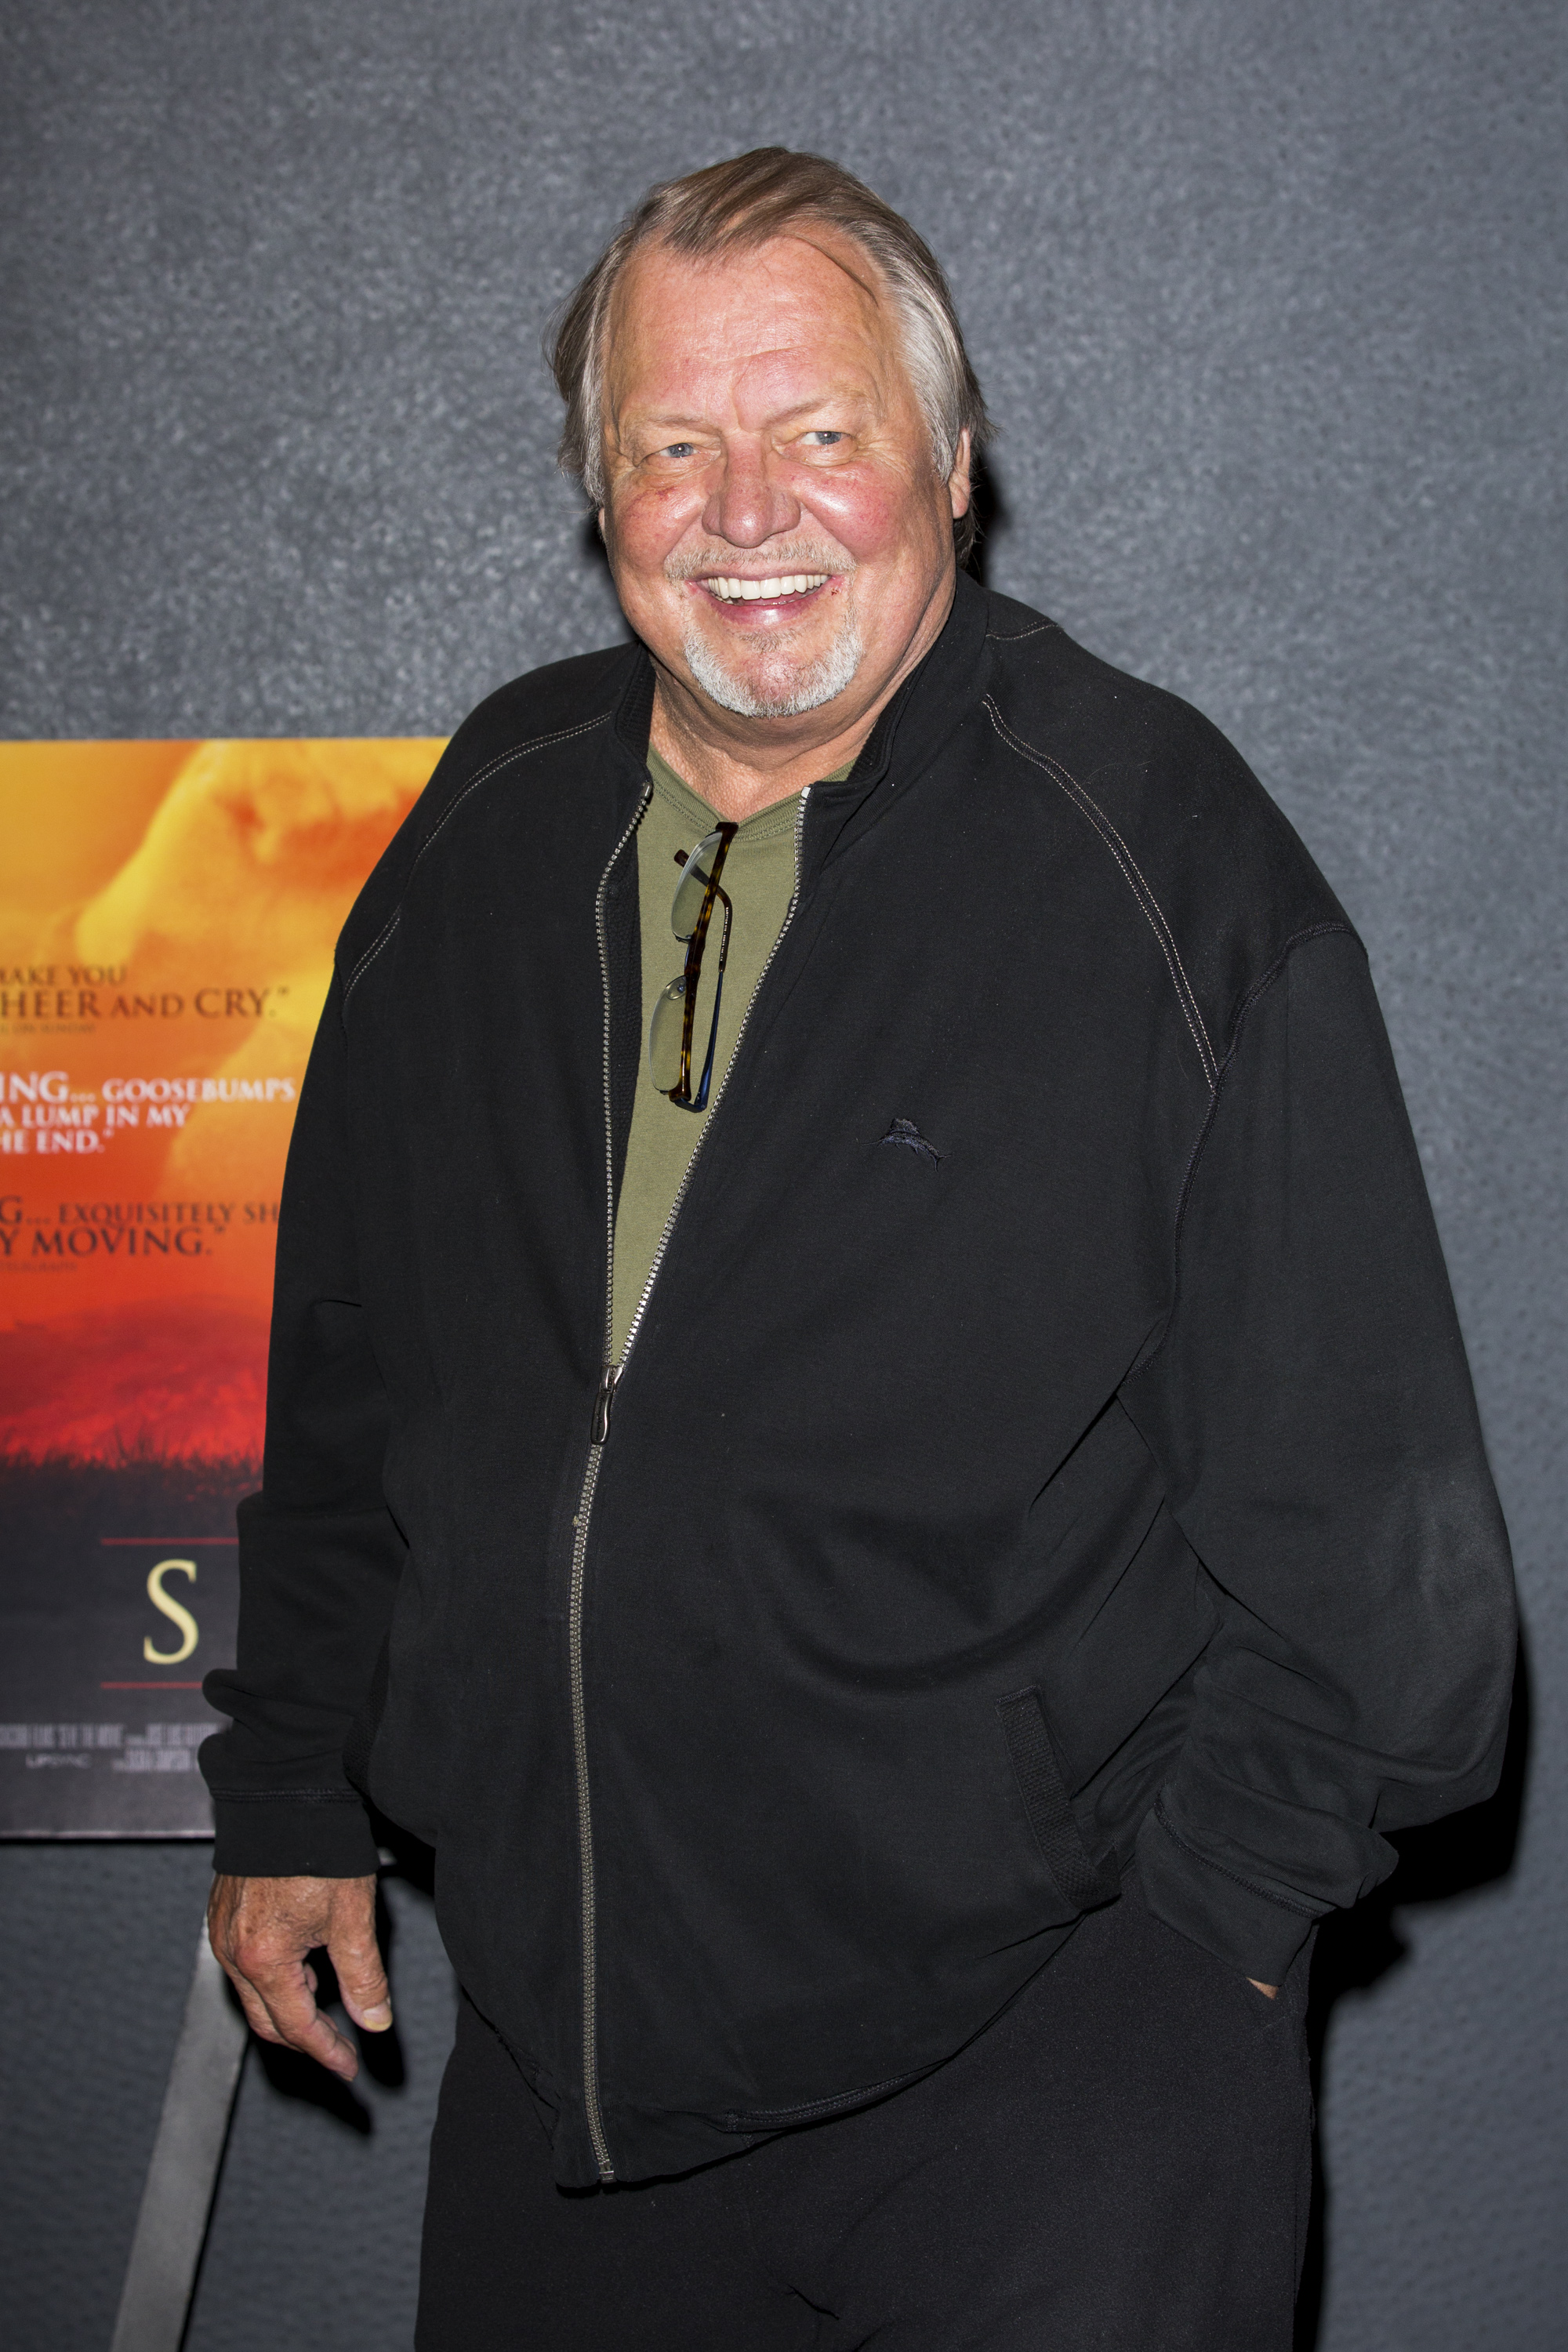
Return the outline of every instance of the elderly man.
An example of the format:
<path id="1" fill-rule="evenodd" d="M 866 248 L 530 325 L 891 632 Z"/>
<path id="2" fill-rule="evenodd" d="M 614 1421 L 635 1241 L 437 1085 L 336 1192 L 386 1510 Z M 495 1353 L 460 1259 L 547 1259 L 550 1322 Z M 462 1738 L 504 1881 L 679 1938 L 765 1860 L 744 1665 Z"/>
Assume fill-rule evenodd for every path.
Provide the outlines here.
<path id="1" fill-rule="evenodd" d="M 280 1227 L 264 1488 L 244 1507 L 240 1659 L 208 1688 L 234 1725 L 203 1751 L 218 1820 L 213 1936 L 257 2030 L 352 2076 L 353 2046 L 316 2007 L 309 1952 L 325 1946 L 357 2026 L 385 2026 L 368 1802 L 436 1847 L 440 1925 L 465 1995 L 432 2154 L 419 2346 L 617 2352 L 955 2352 L 959 2346 L 1285 2352 L 1310 2174 L 1302 2016 L 1313 1925 L 1394 1866 L 1385 1832 L 1485 1796 L 1496 1777 L 1514 1645 L 1508 1559 L 1429 1210 L 1360 942 L 1289 826 L 1211 726 L 965 575 L 972 458 L 985 416 L 940 268 L 906 223 L 832 163 L 767 149 L 653 191 L 574 296 L 555 345 L 569 466 L 588 488 L 635 644 L 542 669 L 496 693 L 464 725 L 350 917 L 299 1113 Z"/>

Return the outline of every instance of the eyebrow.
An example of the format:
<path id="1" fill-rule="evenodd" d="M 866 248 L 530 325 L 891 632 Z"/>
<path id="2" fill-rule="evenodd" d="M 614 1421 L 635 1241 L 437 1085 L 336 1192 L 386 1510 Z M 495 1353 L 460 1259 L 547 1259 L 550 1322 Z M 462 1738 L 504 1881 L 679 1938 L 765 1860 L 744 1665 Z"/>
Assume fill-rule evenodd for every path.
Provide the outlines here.
<path id="1" fill-rule="evenodd" d="M 870 405 L 868 394 L 837 389 L 799 401 L 778 412 L 768 420 L 773 424 L 784 424 L 836 400 Z M 629 418 L 643 429 L 702 428 L 704 420 L 698 415 L 674 412 L 653 411 L 641 413 L 632 410 Z"/>

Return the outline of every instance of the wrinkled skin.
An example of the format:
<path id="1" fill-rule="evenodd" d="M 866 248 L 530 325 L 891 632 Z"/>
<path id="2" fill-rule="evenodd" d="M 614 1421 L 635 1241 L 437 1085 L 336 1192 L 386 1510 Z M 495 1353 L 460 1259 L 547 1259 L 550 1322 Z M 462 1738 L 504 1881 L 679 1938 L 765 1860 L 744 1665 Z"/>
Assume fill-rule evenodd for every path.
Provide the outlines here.
<path id="1" fill-rule="evenodd" d="M 623 610 L 657 663 L 653 744 L 721 815 L 739 819 L 788 796 L 854 757 L 885 704 L 941 634 L 955 589 L 952 521 L 969 507 L 969 436 L 964 435 L 947 477 L 938 473 L 929 427 L 909 375 L 898 323 L 869 261 L 849 240 L 816 227 L 730 257 L 698 261 L 653 246 L 635 255 L 616 291 L 605 358 L 602 455 L 607 490 L 600 521 Z M 711 665 L 752 694 L 776 699 L 821 663 L 848 628 L 862 649 L 853 677 L 826 703 L 793 716 L 743 715 L 721 706 L 700 682 L 688 649 L 694 637 Z M 827 573 L 810 593 L 754 602 L 721 600 L 710 582 Z"/>
<path id="2" fill-rule="evenodd" d="M 376 1879 L 372 1875 L 343 1879 L 218 1875 L 208 1905 L 208 1930 L 214 1951 L 236 1988 L 248 2022 L 260 2039 L 300 2051 L 348 2083 L 360 2068 L 356 2046 L 317 2005 L 317 1975 L 307 1955 L 324 1948 L 337 1975 L 345 2010 L 362 2032 L 384 2032 L 393 2022 L 388 1987 L 374 1928 Z"/>

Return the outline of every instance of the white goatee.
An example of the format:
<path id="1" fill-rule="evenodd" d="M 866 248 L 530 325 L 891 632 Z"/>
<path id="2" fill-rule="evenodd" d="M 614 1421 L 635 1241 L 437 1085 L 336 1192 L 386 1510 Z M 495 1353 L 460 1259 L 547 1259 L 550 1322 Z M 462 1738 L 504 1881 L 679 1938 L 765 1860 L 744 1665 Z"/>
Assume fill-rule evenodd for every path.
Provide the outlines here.
<path id="1" fill-rule="evenodd" d="M 792 664 L 783 656 L 766 666 L 773 675 L 756 684 L 727 670 L 698 626 L 687 630 L 681 649 L 700 691 L 721 709 L 750 719 L 795 716 L 825 705 L 845 690 L 854 677 L 863 658 L 864 647 L 854 616 L 847 614 L 836 639 L 826 654 L 805 665 Z"/>

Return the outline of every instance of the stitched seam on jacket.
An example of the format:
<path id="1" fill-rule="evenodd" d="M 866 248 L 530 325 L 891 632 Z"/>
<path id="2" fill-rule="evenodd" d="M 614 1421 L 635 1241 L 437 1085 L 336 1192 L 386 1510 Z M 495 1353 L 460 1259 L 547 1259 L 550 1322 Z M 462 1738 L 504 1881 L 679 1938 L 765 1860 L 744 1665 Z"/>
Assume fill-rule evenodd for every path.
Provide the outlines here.
<path id="1" fill-rule="evenodd" d="M 1173 1824 L 1163 1808 L 1163 1798 L 1157 1798 L 1153 1809 L 1154 1815 L 1161 1827 L 1174 1843 L 1204 1864 L 1244 1889 L 1296 1916 L 1315 1921 L 1323 1916 L 1321 1911 L 1290 1901 L 1271 1888 L 1260 1885 L 1214 1859 L 1186 1839 Z"/>
<path id="2" fill-rule="evenodd" d="M 606 722 L 613 713 L 605 710 L 591 719 L 532 740 L 496 758 L 478 772 L 446 808 L 417 852 L 410 870 L 410 878 L 446 825 L 468 796 L 502 767 L 540 749 L 569 740 Z"/>
<path id="3" fill-rule="evenodd" d="M 1055 760 L 1030 746 L 1009 728 L 989 694 L 983 698 L 995 731 L 1007 747 L 1037 766 L 1063 789 L 1095 827 L 1123 874 L 1159 944 L 1211 1092 L 1215 1085 L 1217 1065 L 1195 997 L 1181 960 L 1173 932 L 1151 888 L 1119 831 L 1084 787 Z"/>
<path id="4" fill-rule="evenodd" d="M 352 994 L 361 977 L 392 938 L 401 920 L 401 904 L 394 912 L 371 947 L 361 956 L 344 987 L 341 1018 L 345 1017 Z"/>
<path id="5" fill-rule="evenodd" d="M 1238 1051 L 1245 1020 L 1256 1003 L 1275 983 L 1296 948 L 1323 935 L 1357 937 L 1351 924 L 1327 921 L 1306 928 L 1290 937 L 1268 968 L 1246 994 L 1237 1011 L 1224 1059 L 1220 1064 L 1205 1116 L 1191 1151 L 1182 1188 L 1173 1236 L 1173 1259 L 1179 1285 L 1179 1255 L 1185 1216 L 1204 1150 L 1218 1115 L 1222 1098 L 1223 1085 Z M 1177 1298 L 1173 1296 L 1171 1314 L 1150 1354 L 1127 1375 L 1128 1381 L 1140 1377 L 1159 1359 L 1176 1311 Z"/>
<path id="6" fill-rule="evenodd" d="M 1244 996 L 1234 1022 L 1222 1069 L 1228 1068 L 1239 1047 L 1242 1026 L 1253 1005 L 1276 982 L 1291 956 L 1299 947 L 1316 938 L 1335 935 L 1355 937 L 1353 927 L 1343 921 L 1324 921 L 1290 935 L 1272 962 Z"/>
<path id="7" fill-rule="evenodd" d="M 443 829 L 471 793 L 505 766 L 540 749 L 550 747 L 574 739 L 606 722 L 612 714 L 606 710 L 591 719 L 532 740 L 498 756 L 479 772 L 445 809 L 415 856 L 405 889 Z M 349 999 L 361 976 L 391 938 L 401 918 L 401 903 L 382 932 L 358 961 L 344 989 L 342 1013 L 345 1018 Z"/>
<path id="8" fill-rule="evenodd" d="M 1014 633 L 986 632 L 986 642 L 1013 643 L 1021 642 L 1037 635 L 1058 630 L 1059 625 L 1049 620 L 1045 620 L 1027 629 Z"/>

